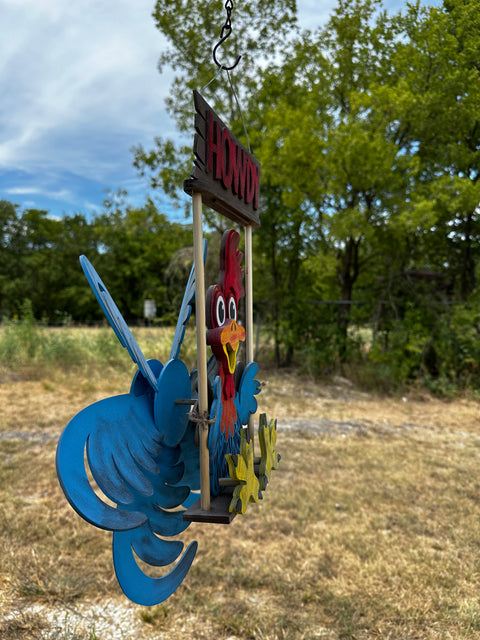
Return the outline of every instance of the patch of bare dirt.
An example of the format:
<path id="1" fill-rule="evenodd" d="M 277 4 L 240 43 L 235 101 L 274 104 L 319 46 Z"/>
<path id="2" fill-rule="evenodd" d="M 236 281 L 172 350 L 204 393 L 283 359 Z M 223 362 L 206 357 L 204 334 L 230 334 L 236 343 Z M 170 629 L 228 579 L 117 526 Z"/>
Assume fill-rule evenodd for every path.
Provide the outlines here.
<path id="1" fill-rule="evenodd" d="M 480 405 L 477 401 L 467 398 L 458 398 L 453 401 L 447 401 L 434 397 L 425 391 L 414 390 L 403 396 L 392 396 L 388 397 L 360 391 L 344 378 L 335 378 L 329 383 L 321 382 L 291 374 L 292 375 L 273 376 L 264 382 L 262 392 L 258 398 L 259 410 L 267 413 L 271 417 L 277 417 L 280 431 L 283 423 L 287 429 L 302 429 L 326 431 L 331 430 L 348 432 L 352 430 L 377 428 L 388 430 L 401 430 L 412 426 L 437 429 L 459 430 L 476 433 L 480 431 Z"/>

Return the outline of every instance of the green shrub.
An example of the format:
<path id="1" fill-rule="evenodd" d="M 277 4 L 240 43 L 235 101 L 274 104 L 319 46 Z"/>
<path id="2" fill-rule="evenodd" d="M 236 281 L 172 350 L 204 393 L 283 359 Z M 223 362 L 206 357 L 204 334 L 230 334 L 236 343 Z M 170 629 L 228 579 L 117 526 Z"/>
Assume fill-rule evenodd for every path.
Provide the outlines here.
<path id="1" fill-rule="evenodd" d="M 63 371 L 99 365 L 119 366 L 128 362 L 126 353 L 111 330 L 106 328 L 102 330 L 82 330 L 69 327 L 51 328 L 35 321 L 30 304 L 27 300 L 23 306 L 20 318 L 15 317 L 5 323 L 0 336 L 0 366 L 7 370 L 29 369 L 32 375 L 37 370 L 39 377 L 46 369 L 53 368 Z"/>
<path id="2" fill-rule="evenodd" d="M 21 371 L 28 374 L 28 378 L 40 378 L 54 370 L 62 372 L 108 368 L 112 368 L 120 372 L 125 371 L 129 376 L 135 367 L 126 349 L 122 347 L 114 331 L 108 325 L 103 328 L 49 327 L 35 321 L 30 304 L 26 302 L 23 306 L 21 315 L 5 322 L 0 333 L 0 368 L 4 371 Z M 169 359 L 174 330 L 170 328 L 138 328 L 133 331 L 135 337 L 147 359 L 155 358 L 164 363 Z M 190 369 L 196 367 L 196 339 L 195 328 L 192 324 L 187 331 L 181 348 L 180 357 Z"/>
<path id="3" fill-rule="evenodd" d="M 395 387 L 415 381 L 421 382 L 435 394 L 445 397 L 450 397 L 457 391 L 474 388 L 480 386 L 480 300 L 473 299 L 467 302 L 450 305 L 441 304 L 419 307 L 408 304 L 403 318 L 397 320 L 388 331 L 378 336 L 368 353 L 367 361 L 375 368 L 370 372 L 373 376 L 372 381 L 384 379 L 383 386 L 388 386 L 388 381 Z"/>
<path id="4" fill-rule="evenodd" d="M 34 318 L 31 304 L 28 300 L 23 303 L 20 319 L 16 316 L 5 324 L 0 343 L 0 363 L 5 366 L 12 367 L 17 367 L 29 362 L 35 361 L 42 347 L 42 341 L 39 329 Z"/>

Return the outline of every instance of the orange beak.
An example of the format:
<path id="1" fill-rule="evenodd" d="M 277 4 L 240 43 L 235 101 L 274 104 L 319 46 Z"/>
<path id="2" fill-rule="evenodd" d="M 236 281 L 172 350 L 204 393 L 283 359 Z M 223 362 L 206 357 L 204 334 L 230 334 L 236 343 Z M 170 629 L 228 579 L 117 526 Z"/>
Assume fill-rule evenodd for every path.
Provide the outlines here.
<path id="1" fill-rule="evenodd" d="M 238 325 L 236 321 L 232 320 L 230 324 L 223 328 L 220 335 L 220 341 L 228 362 L 229 373 L 233 374 L 235 370 L 237 353 L 241 342 L 245 341 L 245 330 L 242 326 Z"/>

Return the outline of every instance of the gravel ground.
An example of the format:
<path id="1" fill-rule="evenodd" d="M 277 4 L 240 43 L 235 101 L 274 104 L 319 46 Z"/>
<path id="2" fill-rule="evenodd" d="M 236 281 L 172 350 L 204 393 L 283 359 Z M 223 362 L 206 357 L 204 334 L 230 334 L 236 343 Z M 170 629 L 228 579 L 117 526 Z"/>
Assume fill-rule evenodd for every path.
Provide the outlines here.
<path id="1" fill-rule="evenodd" d="M 279 433 L 302 432 L 318 435 L 338 436 L 365 435 L 369 433 L 374 433 L 377 435 L 401 435 L 408 431 L 419 427 L 413 423 L 407 422 L 396 425 L 384 422 L 380 423 L 365 419 L 360 421 L 339 421 L 322 418 L 299 418 L 297 419 L 282 419 L 278 426 Z M 429 429 L 429 427 L 422 427 L 422 429 Z"/>
<path id="2" fill-rule="evenodd" d="M 138 608 L 126 599 L 122 602 L 107 599 L 99 603 L 93 603 L 86 600 L 80 604 L 68 606 L 60 604 L 53 606 L 40 604 L 36 604 L 23 607 L 11 611 L 4 619 L 27 619 L 33 616 L 42 618 L 48 627 L 34 636 L 40 640 L 59 640 L 63 638 L 98 638 L 112 640 L 127 640 L 144 637 L 145 626 L 141 621 L 138 614 Z"/>

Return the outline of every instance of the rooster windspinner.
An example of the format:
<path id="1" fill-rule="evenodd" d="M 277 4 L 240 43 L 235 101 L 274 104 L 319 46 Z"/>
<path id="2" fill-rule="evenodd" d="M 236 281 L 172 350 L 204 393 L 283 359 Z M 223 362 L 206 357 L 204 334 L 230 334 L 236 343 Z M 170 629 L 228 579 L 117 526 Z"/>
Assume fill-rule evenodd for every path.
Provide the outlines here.
<path id="1" fill-rule="evenodd" d="M 67 425 L 58 443 L 56 461 L 58 478 L 67 499 L 80 516 L 93 525 L 113 532 L 113 561 L 119 584 L 128 598 L 141 605 L 154 605 L 167 599 L 178 587 L 186 576 L 196 554 L 197 542 L 191 542 L 184 552 L 182 542 L 173 539 L 191 524 L 183 518 L 184 511 L 198 499 L 200 484 L 198 447 L 196 441 L 196 422 L 191 419 L 190 406 L 197 399 L 196 372 L 189 373 L 179 354 L 195 293 L 195 268 L 191 273 L 186 287 L 168 363 L 146 359 L 104 284 L 86 257 L 82 255 L 80 262 L 90 285 L 115 333 L 138 367 L 128 393 L 96 402 L 77 414 Z M 210 288 L 207 297 L 207 342 L 212 348 L 213 356 L 209 369 L 211 427 L 209 437 L 211 493 L 217 496 L 222 490 L 220 479 L 228 474 L 230 464 L 248 448 L 243 427 L 257 408 L 256 396 L 260 387 L 255 378 L 258 368 L 253 361 L 245 367 L 237 361 L 238 351 L 246 333 L 238 321 L 238 304 L 244 294 L 243 285 L 242 253 L 238 250 L 239 233 L 229 230 L 223 236 L 220 259 L 220 274 L 217 284 Z M 135 555 L 149 565 L 163 567 L 176 563 L 164 576 L 154 578 L 147 576 L 136 563 Z M 242 514 L 246 506 L 239 501 L 230 509 Z"/>

